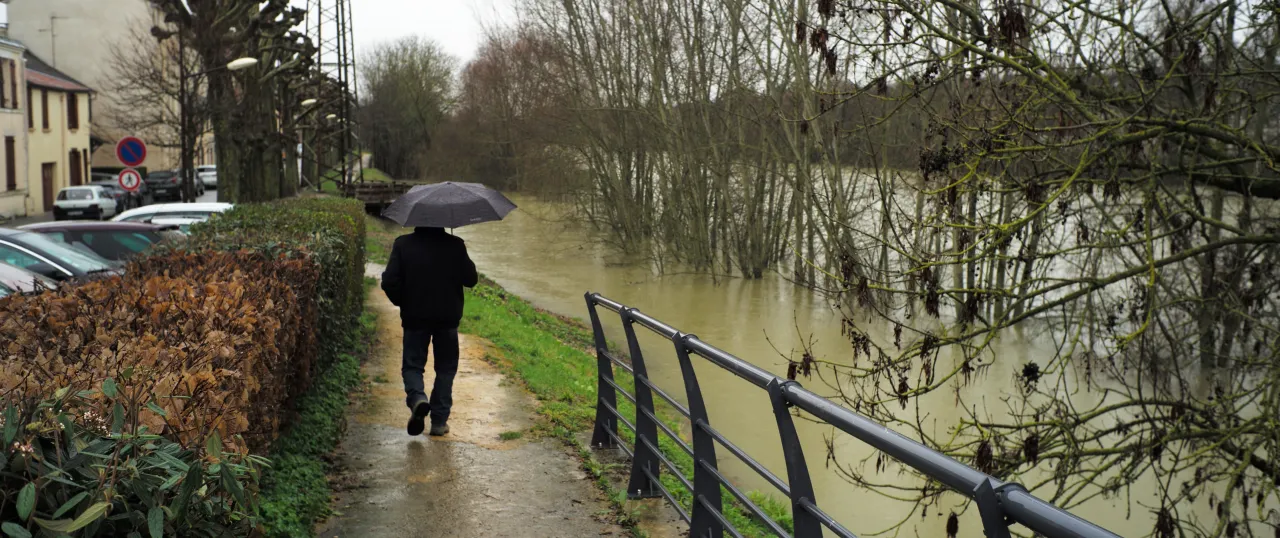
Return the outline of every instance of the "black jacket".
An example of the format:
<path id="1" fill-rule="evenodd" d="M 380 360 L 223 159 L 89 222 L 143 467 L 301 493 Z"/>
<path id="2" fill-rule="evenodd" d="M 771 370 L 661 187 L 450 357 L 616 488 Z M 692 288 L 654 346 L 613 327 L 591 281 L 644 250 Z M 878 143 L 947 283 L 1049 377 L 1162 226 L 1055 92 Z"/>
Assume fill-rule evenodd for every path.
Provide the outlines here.
<path id="1" fill-rule="evenodd" d="M 474 287 L 478 281 L 476 267 L 469 257 L 463 240 L 438 228 L 416 228 L 414 233 L 398 237 L 395 241 L 387 268 L 383 274 L 382 287 L 390 301 L 401 308 L 402 327 L 413 329 L 445 327 L 453 328 L 458 326 L 463 312 L 463 287 Z"/>

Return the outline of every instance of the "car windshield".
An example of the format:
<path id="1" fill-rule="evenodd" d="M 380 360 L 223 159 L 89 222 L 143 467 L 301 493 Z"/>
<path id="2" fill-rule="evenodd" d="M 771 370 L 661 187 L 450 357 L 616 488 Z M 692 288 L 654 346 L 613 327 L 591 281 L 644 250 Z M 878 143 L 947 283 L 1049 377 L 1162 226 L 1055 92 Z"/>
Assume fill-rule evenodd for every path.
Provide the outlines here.
<path id="1" fill-rule="evenodd" d="M 81 251 L 37 233 L 26 232 L 13 235 L 13 239 L 20 241 L 35 248 L 43 251 L 60 262 L 69 265 L 82 272 L 89 273 L 112 270 L 112 264 L 107 260 L 94 254 Z"/>
<path id="2" fill-rule="evenodd" d="M 59 200 L 67 200 L 74 201 L 91 200 L 94 198 L 93 193 L 90 189 L 66 189 L 61 191 L 58 197 Z"/>
<path id="3" fill-rule="evenodd" d="M 99 232 L 95 231 L 80 233 L 79 240 L 93 252 L 109 260 L 123 261 L 150 248 L 154 244 L 160 242 L 160 236 L 154 232 L 148 231 L 141 232 L 121 231 L 113 231 Z"/>

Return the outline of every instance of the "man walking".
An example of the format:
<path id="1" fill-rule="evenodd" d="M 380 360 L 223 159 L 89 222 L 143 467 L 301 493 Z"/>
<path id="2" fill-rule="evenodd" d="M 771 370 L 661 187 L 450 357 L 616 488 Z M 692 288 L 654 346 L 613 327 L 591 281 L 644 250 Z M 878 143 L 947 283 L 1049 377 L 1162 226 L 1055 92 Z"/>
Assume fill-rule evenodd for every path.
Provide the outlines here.
<path id="1" fill-rule="evenodd" d="M 382 288 L 391 302 L 400 308 L 404 334 L 403 341 L 402 372 L 407 404 L 412 413 L 407 428 L 408 435 L 420 435 L 425 429 L 425 420 L 429 415 L 431 422 L 430 436 L 441 436 L 450 432 L 447 423 L 452 405 L 452 387 L 459 363 L 458 327 L 463 313 L 463 287 L 475 287 L 478 281 L 476 267 L 469 257 L 463 240 L 436 227 L 417 227 L 413 233 L 396 238 L 382 281 Z M 435 378 L 430 396 L 426 396 L 423 377 L 429 344 L 434 348 Z"/>

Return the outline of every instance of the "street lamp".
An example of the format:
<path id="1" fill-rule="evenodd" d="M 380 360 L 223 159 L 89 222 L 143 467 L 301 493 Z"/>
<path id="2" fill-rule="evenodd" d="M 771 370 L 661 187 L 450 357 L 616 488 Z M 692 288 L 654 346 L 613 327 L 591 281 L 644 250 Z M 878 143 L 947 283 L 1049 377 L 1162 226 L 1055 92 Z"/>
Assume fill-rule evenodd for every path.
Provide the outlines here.
<path id="1" fill-rule="evenodd" d="M 237 71 L 256 66 L 259 62 L 258 58 L 244 57 L 232 61 L 227 64 L 226 68 L 231 71 Z"/>
<path id="2" fill-rule="evenodd" d="M 310 107 L 314 105 L 318 102 L 318 100 L 314 98 L 310 98 L 301 102 L 302 107 Z"/>

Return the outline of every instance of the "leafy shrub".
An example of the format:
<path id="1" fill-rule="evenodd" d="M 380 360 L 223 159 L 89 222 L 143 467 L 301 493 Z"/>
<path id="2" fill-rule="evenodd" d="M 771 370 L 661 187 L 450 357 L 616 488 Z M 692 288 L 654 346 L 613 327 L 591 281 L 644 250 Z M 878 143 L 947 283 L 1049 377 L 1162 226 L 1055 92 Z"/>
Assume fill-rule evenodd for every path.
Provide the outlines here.
<path id="1" fill-rule="evenodd" d="M 34 297 L 15 297 L 0 302 L 0 342 L 7 342 L 0 354 L 0 392 L 9 403 L 43 400 L 54 390 L 65 389 L 75 392 L 93 389 L 108 379 L 129 403 L 126 419 L 131 426 L 142 426 L 187 446 L 200 446 L 207 435 L 215 431 L 235 448 L 264 448 L 275 437 L 291 398 L 305 389 L 306 358 L 314 354 L 315 265 L 304 260 L 250 252 L 176 253 L 145 259 L 131 266 L 128 279 L 117 278 L 66 287 Z M 99 416 L 111 415 L 111 400 L 97 396 Z"/>
<path id="2" fill-rule="evenodd" d="M 364 220 L 361 204 L 341 200 L 293 200 L 266 205 L 244 205 L 199 227 L 186 245 L 133 262 L 127 277 L 92 282 L 38 295 L 0 299 L 0 408 L 5 408 L 5 447 L 0 448 L 0 512 L 3 535 L 96 536 L 216 536 L 261 534 L 273 510 L 259 509 L 259 483 L 290 486 L 259 471 L 265 460 L 236 453 L 262 453 L 273 443 L 315 375 L 329 376 L 335 359 L 352 350 L 363 300 Z M 289 461 L 310 457 L 340 434 L 340 418 L 324 443 L 292 443 L 271 453 Z M 351 383 L 324 381 L 325 395 Z M 342 398 L 328 395 L 324 409 L 332 413 Z M 299 526 L 323 511 L 323 506 L 296 520 Z M 307 445 L 306 455 L 293 454 L 289 447 Z M 317 413 L 301 409 L 302 419 Z"/>
<path id="3" fill-rule="evenodd" d="M 256 525 L 254 499 L 261 458 L 224 452 L 217 434 L 210 436 L 203 455 L 139 427 L 136 433 L 128 433 L 124 424 L 128 399 L 108 383 L 99 390 L 73 394 L 65 390 L 24 410 L 10 405 L 3 414 L 3 448 L 0 453 L 4 491 L 10 493 L 0 505 L 1 531 L 11 538 L 36 536 L 123 536 L 141 529 L 151 536 L 248 536 Z M 111 416 L 96 415 L 99 397 L 115 403 Z"/>
<path id="4" fill-rule="evenodd" d="M 366 230 L 363 204 L 354 200 L 335 198 L 286 199 L 271 204 L 240 204 L 230 211 L 206 223 L 194 227 L 189 248 L 220 250 L 249 250 L 307 256 L 319 266 L 317 287 L 319 307 L 317 331 L 321 354 L 312 368 L 323 368 L 332 362 L 342 350 L 345 336 L 356 326 L 363 307 L 363 280 L 365 257 L 364 237 Z"/>

